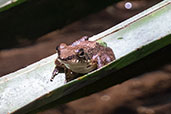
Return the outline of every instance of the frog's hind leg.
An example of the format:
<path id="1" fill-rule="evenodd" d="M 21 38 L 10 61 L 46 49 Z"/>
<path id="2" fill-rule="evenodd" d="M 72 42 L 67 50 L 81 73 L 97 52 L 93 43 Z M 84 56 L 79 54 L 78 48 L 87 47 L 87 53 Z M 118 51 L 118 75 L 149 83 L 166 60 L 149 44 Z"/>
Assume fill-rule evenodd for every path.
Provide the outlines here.
<path id="1" fill-rule="evenodd" d="M 109 57 L 104 55 L 102 56 L 97 57 L 97 69 L 98 69 L 109 63 L 111 61 Z"/>

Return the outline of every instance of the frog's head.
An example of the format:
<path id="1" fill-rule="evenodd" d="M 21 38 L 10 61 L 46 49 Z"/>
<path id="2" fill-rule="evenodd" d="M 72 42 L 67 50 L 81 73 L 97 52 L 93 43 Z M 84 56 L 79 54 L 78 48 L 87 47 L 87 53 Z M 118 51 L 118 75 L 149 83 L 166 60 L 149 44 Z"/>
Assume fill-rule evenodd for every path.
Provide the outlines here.
<path id="1" fill-rule="evenodd" d="M 95 69 L 96 67 L 96 63 L 93 62 L 91 58 L 92 58 L 89 52 L 91 52 L 88 50 L 90 50 L 89 46 L 87 46 L 86 42 L 85 44 L 73 45 L 68 45 L 67 47 L 67 45 L 63 43 L 59 45 L 56 50 L 57 50 L 58 56 L 58 61 L 59 61 L 63 64 L 69 69 L 70 69 L 75 72 L 78 73 L 87 73 Z"/>

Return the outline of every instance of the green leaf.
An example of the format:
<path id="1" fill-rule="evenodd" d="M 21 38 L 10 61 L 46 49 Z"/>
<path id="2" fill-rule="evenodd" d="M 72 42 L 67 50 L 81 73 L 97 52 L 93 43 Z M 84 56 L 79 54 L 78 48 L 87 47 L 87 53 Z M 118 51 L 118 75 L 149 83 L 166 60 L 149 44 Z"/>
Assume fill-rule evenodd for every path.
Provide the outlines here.
<path id="1" fill-rule="evenodd" d="M 27 0 L 1 0 L 0 3 L 0 12 L 4 11 L 10 8 L 20 4 L 26 1 Z"/>
<path id="2" fill-rule="evenodd" d="M 101 40 L 96 41 L 101 45 L 105 47 L 107 47 L 107 43 Z"/>
<path id="3" fill-rule="evenodd" d="M 100 40 L 107 43 L 108 46 L 112 48 L 116 56 L 116 60 L 105 66 L 100 69 L 98 69 L 83 76 L 67 83 L 65 81 L 65 77 L 64 73 L 60 73 L 54 80 L 53 82 L 50 82 L 51 74 L 55 66 L 54 62 L 56 58 L 56 54 L 42 60 L 38 62 L 16 72 L 12 73 L 0 78 L 0 113 L 4 114 L 9 113 L 25 113 L 49 103 L 55 101 L 58 103 L 62 103 L 70 101 L 97 91 L 91 88 L 91 84 L 107 78 L 107 74 L 118 70 L 124 67 L 165 46 L 171 44 L 171 25 L 170 21 L 171 17 L 171 1 L 164 1 L 151 8 L 131 18 L 93 37 L 89 40 Z M 119 77 L 115 76 L 114 79 L 121 83 L 124 80 L 128 79 L 125 77 Z M 105 86 L 105 83 L 100 84 Z M 119 38 L 122 37 L 122 39 Z"/>

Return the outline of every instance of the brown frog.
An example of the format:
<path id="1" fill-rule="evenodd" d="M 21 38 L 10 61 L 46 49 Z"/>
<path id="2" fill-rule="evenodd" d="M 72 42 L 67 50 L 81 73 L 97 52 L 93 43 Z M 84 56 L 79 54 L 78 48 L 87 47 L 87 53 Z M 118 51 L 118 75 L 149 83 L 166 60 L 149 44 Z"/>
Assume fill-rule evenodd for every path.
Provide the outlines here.
<path id="1" fill-rule="evenodd" d="M 60 72 L 64 72 L 66 75 L 66 80 L 69 81 L 81 75 L 81 74 L 85 74 L 90 72 L 96 69 L 100 68 L 110 62 L 116 59 L 112 50 L 112 49 L 106 46 L 104 46 L 99 43 L 95 41 L 89 41 L 87 36 L 85 36 L 80 39 L 74 42 L 70 45 L 66 45 L 65 43 L 61 43 L 56 49 L 58 56 L 55 62 L 56 66 L 52 74 L 51 82 L 53 80 L 56 75 Z"/>

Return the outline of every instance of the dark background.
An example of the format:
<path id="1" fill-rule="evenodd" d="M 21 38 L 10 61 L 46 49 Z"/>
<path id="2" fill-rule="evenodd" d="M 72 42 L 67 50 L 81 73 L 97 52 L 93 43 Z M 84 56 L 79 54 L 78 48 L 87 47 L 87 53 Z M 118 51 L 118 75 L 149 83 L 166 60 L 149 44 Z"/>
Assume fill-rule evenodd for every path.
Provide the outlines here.
<path id="1" fill-rule="evenodd" d="M 83 14 L 79 13 L 78 9 L 70 9 L 76 11 L 78 11 L 74 13 L 82 16 L 76 16 L 73 20 L 68 17 L 68 21 L 60 22 L 60 20 L 55 21 L 51 19 L 49 15 L 45 16 L 43 15 L 37 16 L 36 20 L 30 20 L 29 16 L 24 16 L 25 13 L 30 14 L 33 10 L 25 12 L 24 11 L 13 14 L 14 10 L 18 10 L 16 9 L 12 10 L 9 18 L 13 15 L 13 16 L 18 15 L 14 20 L 12 17 L 10 22 L 5 21 L 5 12 L 0 17 L 0 23 L 4 22 L 0 28 L 1 34 L 0 66 L 0 77 L 6 74 L 17 70 L 27 66 L 39 60 L 55 53 L 55 48 L 60 42 L 70 43 L 75 40 L 85 35 L 91 36 L 99 33 L 146 9 L 147 8 L 159 2 L 161 0 L 139 0 L 135 1 L 131 0 L 133 7 L 129 10 L 125 9 L 124 5 L 127 1 L 121 1 L 112 5 L 112 2 L 104 3 L 104 6 L 98 6 L 101 8 L 94 8 L 94 12 L 89 10 Z M 120 71 L 120 75 L 122 76 L 124 71 L 124 75 L 136 77 L 125 82 L 104 90 L 104 91 L 90 95 L 90 96 L 65 104 L 58 106 L 54 106 L 50 108 L 46 108 L 37 114 L 41 114 L 111 114 L 170 114 L 171 112 L 171 61 L 170 60 L 171 56 L 170 52 L 171 46 L 168 46 L 125 68 Z M 39 1 L 33 5 L 33 9 L 39 6 Z M 88 7 L 88 5 L 82 3 L 81 7 Z M 69 17 L 75 14 L 73 13 L 69 13 Z M 92 6 L 97 7 L 96 2 Z M 104 7 L 110 4 L 111 5 L 106 8 Z M 27 10 L 28 5 L 24 5 Z M 46 4 L 45 0 L 43 0 L 44 4 Z M 22 22 L 18 27 L 18 23 Z M 53 1 L 52 2 L 48 4 L 52 5 Z M 3 41 L 2 38 L 7 39 Z M 41 12 L 45 12 L 45 7 L 44 10 Z M 104 2 L 99 2 L 102 4 Z M 20 7 L 25 7 L 23 6 L 19 6 Z"/>

